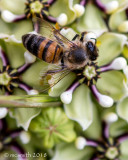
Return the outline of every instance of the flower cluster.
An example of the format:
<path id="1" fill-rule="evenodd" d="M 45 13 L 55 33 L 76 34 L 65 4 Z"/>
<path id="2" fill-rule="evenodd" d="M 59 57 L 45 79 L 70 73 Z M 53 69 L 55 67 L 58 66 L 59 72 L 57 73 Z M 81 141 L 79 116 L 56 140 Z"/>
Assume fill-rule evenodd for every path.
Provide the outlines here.
<path id="1" fill-rule="evenodd" d="M 86 138 L 81 136 L 76 139 L 76 147 L 81 150 L 82 149 L 87 146 L 89 146 L 95 148 L 95 152 L 91 158 L 89 159 L 92 160 L 106 159 L 109 160 L 116 160 L 124 153 L 121 153 L 121 144 L 126 141 L 128 140 L 128 132 L 121 134 L 116 137 L 112 137 L 110 134 L 110 128 L 111 124 L 112 123 L 103 121 L 102 124 L 102 137 L 98 141 L 91 139 Z M 114 121 L 118 119 L 113 118 L 116 116 L 117 117 L 114 113 L 110 113 L 112 114 L 109 114 L 109 121 L 110 119 L 110 118 Z"/>
<path id="2" fill-rule="evenodd" d="M 2 61 L 3 65 L 3 67 L 0 73 L 0 87 L 3 91 L 3 88 L 6 95 L 12 94 L 13 91 L 15 87 L 18 87 L 26 91 L 27 94 L 34 94 L 34 91 L 36 95 L 39 92 L 32 90 L 32 88 L 23 83 L 20 78 L 20 74 L 22 74 L 31 64 L 35 58 L 34 59 L 33 58 L 31 62 L 27 61 L 26 62 L 24 65 L 16 69 L 11 68 L 6 55 L 4 51 L 3 51 L 1 47 L 0 50 L 0 57 Z M 26 55 L 28 53 L 25 53 L 25 57 Z"/>
<path id="3" fill-rule="evenodd" d="M 112 70 L 122 70 L 126 67 L 127 63 L 125 59 L 121 57 L 114 59 L 110 64 L 109 64 L 102 66 L 98 67 L 95 63 L 87 64 L 84 69 L 85 70 L 79 71 L 75 71 L 78 72 L 77 74 L 76 72 L 77 79 L 76 77 L 77 81 L 78 82 L 74 81 L 76 82 L 72 84 L 67 91 L 61 94 L 61 99 L 63 103 L 67 104 L 71 103 L 72 99 L 72 95 L 74 91 L 79 85 L 84 83 L 88 85 L 88 86 L 91 90 L 94 95 L 101 106 L 106 107 L 111 107 L 113 104 L 114 103 L 112 98 L 108 96 L 104 95 L 103 95 L 100 93 L 98 91 L 95 85 L 96 81 L 101 77 L 99 75 L 103 72 L 109 71 Z"/>
<path id="4" fill-rule="evenodd" d="M 48 9 L 51 4 L 54 3 L 54 0 L 51 1 L 51 0 L 48 2 L 44 2 L 44 0 L 28 0 L 25 4 L 26 8 L 25 6 L 25 14 L 20 15 L 16 15 L 7 10 L 4 10 L 2 13 L 2 17 L 5 21 L 10 23 L 11 22 L 21 21 L 22 20 L 31 18 L 29 19 L 31 19 L 37 16 L 37 17 L 44 18 L 52 22 L 56 22 L 56 18 L 55 18 L 51 16 L 49 16 Z"/>
<path id="5" fill-rule="evenodd" d="M 0 134 L 1 132 L 0 137 L 0 153 L 3 154 L 4 154 L 5 150 L 7 153 L 7 149 L 8 150 L 14 151 L 16 154 L 20 154 L 25 155 L 25 151 L 22 147 L 18 142 L 18 137 L 22 136 L 20 137 L 22 137 L 23 131 L 21 128 L 17 129 L 9 130 L 8 127 L 7 123 L 5 119 L 1 119 L 3 120 L 0 120 Z M 21 157 L 22 160 L 23 160 L 27 159 L 25 157 Z M 28 141 L 26 141 L 28 144 L 29 140 L 31 139 L 27 138 Z"/>
<path id="6" fill-rule="evenodd" d="M 45 160 L 86 160 L 128 160 L 128 80 L 128 14 L 128 0 L 111 0 L 107 1 L 103 0 L 41 0 L 1 0 L 0 5 L 0 94 L 0 159 L 5 159 L 4 154 L 6 152 L 20 154 L 30 153 L 32 157 L 34 152 L 38 159 Z M 95 44 L 98 49 L 98 58 L 93 61 L 88 59 L 86 65 L 82 68 L 67 71 L 63 66 L 61 70 L 59 65 L 49 64 L 37 58 L 26 50 L 23 45 L 21 40 L 23 35 L 30 33 L 32 34 L 40 31 L 43 36 L 48 38 L 53 37 L 50 30 L 50 37 L 47 37 L 49 33 L 48 27 L 43 27 L 38 23 L 39 19 L 44 19 L 56 27 L 61 34 L 71 41 L 83 32 L 86 33 L 85 40 L 85 44 L 89 41 Z M 46 72 L 51 74 L 43 78 Z M 27 160 L 30 158 L 24 157 L 23 160 Z M 49 52 L 51 48 L 46 48 L 45 47 Z M 46 28 L 48 33 L 44 33 Z M 47 92 L 45 88 L 50 88 Z M 59 67 L 59 73 L 57 72 Z M 41 92 L 45 90 L 45 93 Z"/>

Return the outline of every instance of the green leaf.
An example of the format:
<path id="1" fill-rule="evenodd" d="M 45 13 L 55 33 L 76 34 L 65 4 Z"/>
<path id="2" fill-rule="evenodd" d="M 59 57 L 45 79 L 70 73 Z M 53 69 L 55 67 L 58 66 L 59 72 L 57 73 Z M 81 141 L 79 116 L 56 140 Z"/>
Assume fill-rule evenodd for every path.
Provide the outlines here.
<path id="1" fill-rule="evenodd" d="M 66 114 L 69 118 L 76 121 L 80 124 L 83 129 L 84 130 L 88 128 L 92 122 L 93 118 L 92 111 L 92 102 L 90 96 L 90 92 L 87 86 L 83 85 L 82 85 L 76 89 L 73 94 L 73 98 L 71 103 L 67 105 L 65 104 L 64 106 Z"/>
<path id="2" fill-rule="evenodd" d="M 117 71 L 107 71 L 109 72 L 105 72 L 100 75 L 102 77 L 97 81 L 96 85 L 98 89 L 101 93 L 109 96 L 113 98 L 113 99 L 117 101 L 118 100 L 125 94 L 125 90 L 123 82 L 125 78 L 125 77 L 121 72 Z"/>
<path id="3" fill-rule="evenodd" d="M 86 160 L 84 159 L 88 160 L 89 159 L 91 154 L 92 154 L 93 150 L 92 148 L 86 147 L 85 149 L 81 150 L 76 149 L 75 145 L 73 144 L 61 144 L 57 146 L 55 154 L 52 160 L 61 160 L 59 159 L 64 160 Z"/>
<path id="4" fill-rule="evenodd" d="M 43 139 L 43 144 L 46 148 L 50 148 L 54 146 L 54 145 L 60 141 L 64 141 L 68 142 L 68 143 L 73 141 L 75 139 L 76 135 L 73 129 L 74 125 L 72 121 L 67 118 L 67 117 L 61 108 L 47 108 L 49 109 L 42 110 L 41 115 L 37 117 L 32 121 L 30 125 L 30 129 L 31 131 L 36 133 L 36 135 L 40 135 L 38 136 L 42 138 L 40 139 Z"/>
<path id="5" fill-rule="evenodd" d="M 123 49 L 124 45 L 127 40 L 127 37 L 126 36 L 122 34 L 110 33 L 106 33 L 104 34 L 97 39 L 101 42 L 101 44 L 98 49 L 99 49 L 99 53 L 98 62 L 99 65 L 104 65 L 110 62 L 111 61 L 116 57 L 120 55 Z"/>
<path id="6" fill-rule="evenodd" d="M 128 96 L 127 96 L 124 98 L 119 102 L 118 101 L 117 108 L 117 112 L 119 116 L 123 119 L 128 122 Z"/>
<path id="7" fill-rule="evenodd" d="M 27 131 L 31 121 L 34 117 L 38 116 L 41 110 L 42 109 L 36 108 L 18 108 L 14 110 L 13 110 L 11 114 L 10 112 L 11 117 L 15 118 L 17 123 L 17 126 L 20 127 L 20 126 L 24 128 L 24 130 L 26 130 Z"/>
<path id="8" fill-rule="evenodd" d="M 87 31 L 91 31 L 97 33 L 95 34 L 99 35 L 104 32 L 107 31 L 107 28 L 102 16 L 100 11 L 91 3 L 90 3 L 86 5 L 85 13 L 84 14 L 80 19 L 80 20 L 77 24 L 77 28 L 79 32 Z"/>

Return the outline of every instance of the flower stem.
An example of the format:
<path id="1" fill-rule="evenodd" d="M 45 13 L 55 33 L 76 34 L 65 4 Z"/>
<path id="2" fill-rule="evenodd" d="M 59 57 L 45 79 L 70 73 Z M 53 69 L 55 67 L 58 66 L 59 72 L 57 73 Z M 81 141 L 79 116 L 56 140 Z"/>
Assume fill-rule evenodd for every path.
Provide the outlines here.
<path id="1" fill-rule="evenodd" d="M 86 4 L 86 0 L 81 0 L 80 3 L 80 5 L 85 6 Z"/>
<path id="2" fill-rule="evenodd" d="M 102 125 L 103 127 L 103 133 L 102 133 L 104 138 L 108 139 L 109 137 L 109 129 L 110 125 L 105 122 L 104 121 Z"/>
<path id="3" fill-rule="evenodd" d="M 97 147 L 99 144 L 95 141 L 91 140 L 87 140 L 87 146 Z"/>
<path id="4" fill-rule="evenodd" d="M 21 83 L 19 83 L 19 88 L 20 88 L 27 92 L 28 93 L 29 92 L 31 88 L 25 84 Z"/>
<path id="5" fill-rule="evenodd" d="M 95 0 L 95 4 L 103 11 L 105 12 L 106 11 L 105 7 L 101 1 L 102 0 Z"/>
<path id="6" fill-rule="evenodd" d="M 31 64 L 25 63 L 23 66 L 19 67 L 17 71 L 19 72 L 17 73 L 21 73 L 25 71 L 30 65 Z"/>
<path id="7" fill-rule="evenodd" d="M 12 142 L 10 146 L 10 149 L 14 151 L 18 154 L 19 154 L 20 157 L 17 159 L 23 160 L 27 160 L 27 158 L 25 152 L 21 146 L 17 143 L 16 142 Z M 20 156 L 21 155 L 23 156 Z"/>
<path id="8" fill-rule="evenodd" d="M 0 57 L 3 63 L 3 65 L 4 67 L 8 65 L 7 57 L 6 57 L 5 53 L 1 48 L 0 46 Z"/>
<path id="9" fill-rule="evenodd" d="M 118 138 L 119 143 L 121 143 L 126 140 L 128 140 L 128 133 L 124 134 L 118 137 L 117 140 Z"/>
<path id="10" fill-rule="evenodd" d="M 74 91 L 80 84 L 78 81 L 74 83 L 73 84 L 67 91 L 69 91 L 74 92 Z"/>
<path id="11" fill-rule="evenodd" d="M 15 19 L 14 18 L 13 22 L 16 22 L 26 19 L 26 15 L 24 14 L 22 15 L 17 15 Z"/>
<path id="12" fill-rule="evenodd" d="M 57 19 L 56 18 L 51 16 L 47 16 L 46 19 L 51 22 L 54 23 L 58 22 L 57 21 Z"/>
<path id="13" fill-rule="evenodd" d="M 49 0 L 46 2 L 50 5 L 51 5 L 57 0 Z"/>

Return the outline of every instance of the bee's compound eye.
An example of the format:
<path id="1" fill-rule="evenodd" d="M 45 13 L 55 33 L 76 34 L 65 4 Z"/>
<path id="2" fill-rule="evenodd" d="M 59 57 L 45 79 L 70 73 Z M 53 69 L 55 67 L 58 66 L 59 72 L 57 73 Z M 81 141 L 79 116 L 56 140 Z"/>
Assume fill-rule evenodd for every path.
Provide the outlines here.
<path id="1" fill-rule="evenodd" d="M 97 56 L 92 56 L 91 55 L 90 60 L 95 61 L 97 58 Z"/>
<path id="2" fill-rule="evenodd" d="M 90 32 L 88 33 L 87 33 L 85 37 L 85 41 L 93 41 L 91 42 L 96 43 L 96 38 L 97 38 L 95 33 L 91 32 Z"/>

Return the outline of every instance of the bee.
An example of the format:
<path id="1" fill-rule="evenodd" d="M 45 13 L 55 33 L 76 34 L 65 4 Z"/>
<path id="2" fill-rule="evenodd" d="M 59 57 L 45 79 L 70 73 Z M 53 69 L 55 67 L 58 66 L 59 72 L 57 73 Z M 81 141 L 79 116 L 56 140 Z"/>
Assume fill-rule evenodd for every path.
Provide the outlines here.
<path id="1" fill-rule="evenodd" d="M 59 72 L 65 73 L 65 71 L 69 71 L 66 73 L 68 73 L 75 70 L 79 70 L 85 67 L 89 62 L 94 61 L 97 59 L 98 55 L 98 49 L 96 45 L 96 37 L 93 36 L 94 34 L 86 32 L 82 32 L 81 35 L 76 34 L 72 40 L 72 41 L 69 40 L 64 36 L 60 33 L 60 30 L 58 30 L 51 25 L 51 24 L 46 21 L 42 19 L 36 18 L 34 21 L 39 25 L 40 31 L 42 28 L 43 32 L 43 37 L 41 34 L 35 33 L 29 33 L 22 36 L 22 39 L 24 47 L 31 53 L 40 59 L 48 63 L 51 63 L 61 67 L 61 69 L 57 69 L 48 71 L 47 75 L 53 74 Z M 58 81 L 64 77 L 64 74 L 60 74 L 60 75 L 57 81 Z M 92 37 L 89 36 L 91 35 Z"/>

